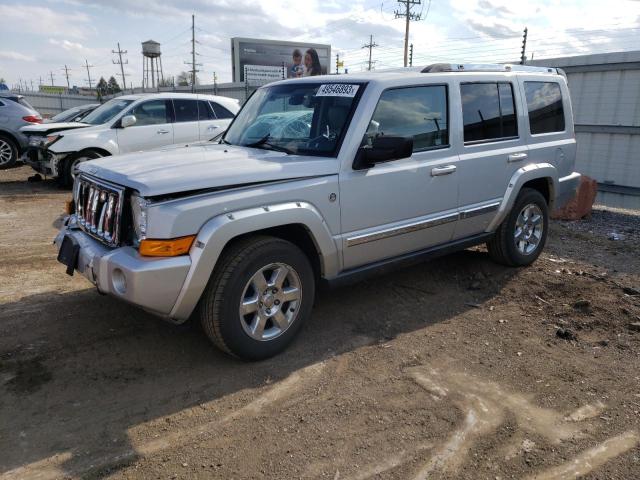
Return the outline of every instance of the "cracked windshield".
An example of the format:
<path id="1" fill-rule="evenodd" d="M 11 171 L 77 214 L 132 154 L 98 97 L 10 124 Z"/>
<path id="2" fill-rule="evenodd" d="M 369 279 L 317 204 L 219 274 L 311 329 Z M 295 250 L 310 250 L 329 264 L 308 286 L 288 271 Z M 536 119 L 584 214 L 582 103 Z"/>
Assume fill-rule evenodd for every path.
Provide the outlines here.
<path id="1" fill-rule="evenodd" d="M 363 86 L 355 84 L 339 84 L 301 83 L 260 88 L 250 99 L 226 134 L 224 142 L 230 144 L 281 151 L 291 154 L 334 156 L 341 138 L 348 126 L 348 118 L 357 101 L 356 97 Z"/>

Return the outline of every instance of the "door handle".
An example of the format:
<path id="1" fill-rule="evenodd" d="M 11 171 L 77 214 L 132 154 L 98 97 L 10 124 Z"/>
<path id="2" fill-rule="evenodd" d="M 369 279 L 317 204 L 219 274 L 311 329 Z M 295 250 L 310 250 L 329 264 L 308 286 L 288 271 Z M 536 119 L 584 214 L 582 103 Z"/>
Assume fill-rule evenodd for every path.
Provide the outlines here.
<path id="1" fill-rule="evenodd" d="M 219 126 L 215 126 L 216 125 L 212 126 L 209 126 L 207 129 L 207 131 L 212 131 L 219 128 Z"/>
<path id="2" fill-rule="evenodd" d="M 158 129 L 157 134 L 167 134 L 170 132 L 167 130 L 159 130 Z"/>
<path id="3" fill-rule="evenodd" d="M 449 165 L 441 167 L 436 167 L 431 170 L 431 176 L 439 176 L 448 175 L 454 173 L 457 169 L 458 168 L 454 165 Z"/>
<path id="4" fill-rule="evenodd" d="M 515 154 L 510 154 L 508 157 L 508 163 L 510 163 L 522 161 L 528 158 L 528 154 L 526 153 L 513 153 Z"/>

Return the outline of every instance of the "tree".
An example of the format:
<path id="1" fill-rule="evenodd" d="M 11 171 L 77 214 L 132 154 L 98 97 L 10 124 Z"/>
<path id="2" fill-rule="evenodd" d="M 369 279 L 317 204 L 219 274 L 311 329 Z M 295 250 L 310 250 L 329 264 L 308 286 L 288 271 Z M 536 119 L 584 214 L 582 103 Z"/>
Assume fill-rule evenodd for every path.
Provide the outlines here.
<path id="1" fill-rule="evenodd" d="M 117 81 L 114 76 L 111 76 L 108 81 L 107 86 L 108 93 L 111 94 L 119 93 L 122 91 Z"/>
<path id="2" fill-rule="evenodd" d="M 162 87 L 171 87 L 175 86 L 175 78 L 172 76 L 167 76 L 160 80 L 157 86 Z"/>
<path id="3" fill-rule="evenodd" d="M 101 77 L 98 82 L 96 86 L 96 89 L 97 95 L 99 99 L 108 94 L 108 85 L 104 78 L 105 77 Z"/>
<path id="4" fill-rule="evenodd" d="M 190 77 L 191 77 L 190 73 L 182 71 L 177 77 L 177 85 L 180 86 L 186 86 L 190 85 Z"/>

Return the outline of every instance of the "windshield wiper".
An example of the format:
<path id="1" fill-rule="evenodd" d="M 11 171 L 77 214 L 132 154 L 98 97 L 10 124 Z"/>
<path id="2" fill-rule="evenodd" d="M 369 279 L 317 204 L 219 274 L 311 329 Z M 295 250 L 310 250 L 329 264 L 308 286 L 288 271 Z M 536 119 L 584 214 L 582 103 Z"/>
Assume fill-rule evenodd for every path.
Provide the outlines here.
<path id="1" fill-rule="evenodd" d="M 264 137 L 257 141 L 252 143 L 246 144 L 243 146 L 254 148 L 264 148 L 285 153 L 290 154 L 294 154 L 295 152 L 285 147 L 280 146 L 269 142 L 270 133 L 264 136 Z"/>

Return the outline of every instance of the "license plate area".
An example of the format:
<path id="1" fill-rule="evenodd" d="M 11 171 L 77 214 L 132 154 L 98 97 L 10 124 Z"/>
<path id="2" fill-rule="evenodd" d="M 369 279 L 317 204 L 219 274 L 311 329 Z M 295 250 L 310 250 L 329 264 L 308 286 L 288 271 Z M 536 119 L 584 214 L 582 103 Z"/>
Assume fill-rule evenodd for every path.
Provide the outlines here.
<path id="1" fill-rule="evenodd" d="M 67 267 L 66 272 L 68 275 L 73 276 L 75 268 L 77 269 L 80 246 L 76 239 L 69 235 L 64 235 L 58 255 L 57 260 Z"/>

